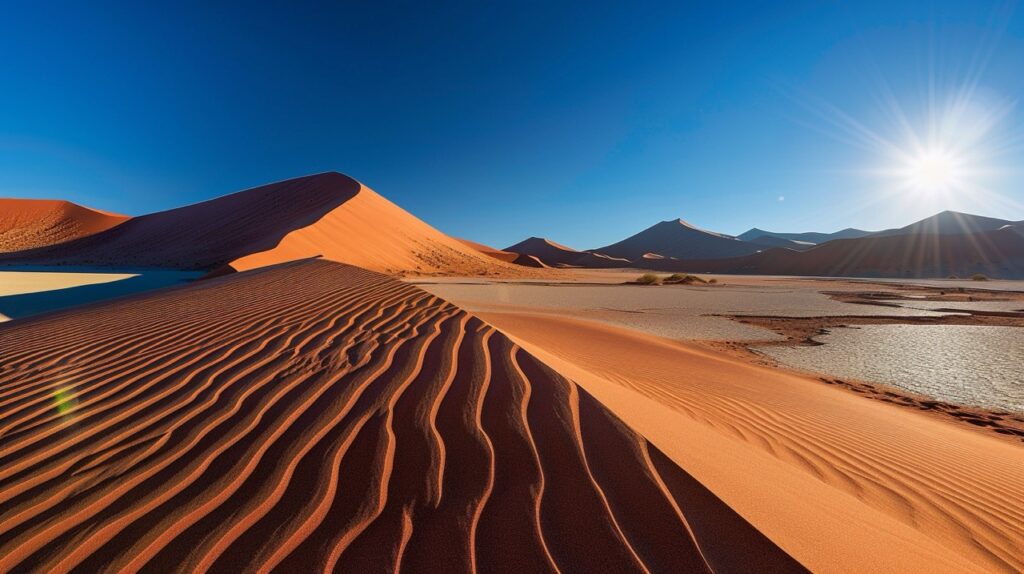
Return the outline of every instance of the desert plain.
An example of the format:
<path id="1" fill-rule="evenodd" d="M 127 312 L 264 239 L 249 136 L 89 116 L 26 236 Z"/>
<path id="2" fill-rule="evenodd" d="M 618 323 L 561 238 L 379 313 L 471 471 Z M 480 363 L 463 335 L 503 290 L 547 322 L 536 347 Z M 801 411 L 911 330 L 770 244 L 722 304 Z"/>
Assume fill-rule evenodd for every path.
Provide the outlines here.
<path id="1" fill-rule="evenodd" d="M 1024 282 L 1011 278 L 785 276 L 705 272 L 668 282 L 669 256 L 577 252 L 560 244 L 527 240 L 522 254 L 448 237 L 351 178 L 329 173 L 280 182 L 176 209 L 130 218 L 73 206 L 9 203 L 0 268 L 0 411 L 0 571 L 80 572 L 135 571 L 799 572 L 1012 572 L 1024 569 Z M 659 230 L 694 232 L 671 220 Z M 715 266 L 746 265 L 744 256 Z"/>

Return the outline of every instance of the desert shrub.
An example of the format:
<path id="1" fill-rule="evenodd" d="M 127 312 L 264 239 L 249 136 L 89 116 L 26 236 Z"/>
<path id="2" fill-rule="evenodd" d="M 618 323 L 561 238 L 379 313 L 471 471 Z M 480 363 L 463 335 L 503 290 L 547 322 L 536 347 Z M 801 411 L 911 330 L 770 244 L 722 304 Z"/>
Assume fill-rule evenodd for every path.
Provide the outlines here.
<path id="1" fill-rule="evenodd" d="M 652 285 L 661 283 L 661 279 L 657 275 L 648 273 L 643 275 L 636 280 L 636 283 L 643 285 Z"/>
<path id="2" fill-rule="evenodd" d="M 686 284 L 688 285 L 696 283 L 706 283 L 708 282 L 699 276 L 682 273 L 676 273 L 664 279 L 664 283 L 675 284 Z"/>
<path id="3" fill-rule="evenodd" d="M 976 273 L 971 276 L 972 281 L 987 281 L 988 279 L 989 278 L 985 275 L 980 273 Z"/>
<path id="4" fill-rule="evenodd" d="M 713 278 L 712 278 L 707 281 L 710 284 L 714 284 L 718 283 L 717 279 Z"/>
<path id="5" fill-rule="evenodd" d="M 954 274 L 950 274 L 948 277 L 948 279 L 959 279 L 959 277 L 958 276 Z"/>

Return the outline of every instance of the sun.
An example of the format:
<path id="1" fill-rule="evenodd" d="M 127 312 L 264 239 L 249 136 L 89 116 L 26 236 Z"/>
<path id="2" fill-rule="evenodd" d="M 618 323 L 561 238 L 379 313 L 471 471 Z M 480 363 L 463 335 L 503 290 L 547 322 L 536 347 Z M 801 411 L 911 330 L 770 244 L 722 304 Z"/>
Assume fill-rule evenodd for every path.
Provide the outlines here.
<path id="1" fill-rule="evenodd" d="M 948 191 L 956 187 L 962 179 L 965 167 L 963 158 L 941 147 L 934 147 L 921 150 L 909 158 L 903 174 L 909 187 L 916 191 L 927 194 Z"/>

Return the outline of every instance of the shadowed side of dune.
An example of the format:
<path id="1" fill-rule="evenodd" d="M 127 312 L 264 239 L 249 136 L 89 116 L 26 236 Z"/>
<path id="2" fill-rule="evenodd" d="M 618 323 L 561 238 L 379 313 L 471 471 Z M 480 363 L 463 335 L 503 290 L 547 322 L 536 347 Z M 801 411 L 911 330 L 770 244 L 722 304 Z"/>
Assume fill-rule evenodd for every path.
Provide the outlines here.
<path id="1" fill-rule="evenodd" d="M 133 218 L 114 228 L 70 242 L 0 256 L 0 264 L 81 265 L 123 267 L 149 267 L 187 269 L 205 269 L 217 267 L 247 254 L 272 248 L 288 233 L 298 228 L 312 224 L 328 212 L 354 197 L 361 187 L 358 182 L 341 174 L 329 173 L 289 180 L 235 193 L 196 204 Z"/>
<path id="2" fill-rule="evenodd" d="M 321 261 L 302 261 L 237 274 L 0 326 L 0 570 L 77 571 L 248 571 L 256 569 L 370 571 L 800 571 L 800 565 L 571 381 L 561 377 L 487 324 L 424 291 L 357 268 Z"/>
<path id="3" fill-rule="evenodd" d="M 521 268 L 488 256 L 444 234 L 347 176 L 330 172 L 270 184 L 180 208 L 137 217 L 106 231 L 57 245 L 0 255 L 0 265 L 76 265 L 124 268 L 168 268 L 188 270 L 212 270 L 230 264 L 234 269 L 243 270 L 316 256 L 387 273 L 445 273 L 475 275 L 501 272 L 514 273 Z"/>

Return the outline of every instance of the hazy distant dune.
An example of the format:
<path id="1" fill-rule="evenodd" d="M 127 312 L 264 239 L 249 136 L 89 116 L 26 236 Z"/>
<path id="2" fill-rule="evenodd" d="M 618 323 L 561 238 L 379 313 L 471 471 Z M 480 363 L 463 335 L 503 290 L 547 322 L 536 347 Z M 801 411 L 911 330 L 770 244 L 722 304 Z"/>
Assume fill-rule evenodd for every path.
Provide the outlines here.
<path id="1" fill-rule="evenodd" d="M 646 254 L 657 254 L 665 257 L 683 259 L 706 259 L 737 256 L 756 252 L 764 247 L 762 246 L 742 241 L 734 237 L 698 228 L 680 219 L 661 222 L 622 241 L 607 246 L 594 249 L 594 252 L 635 261 L 643 259 Z"/>
<path id="2" fill-rule="evenodd" d="M 537 237 L 531 237 L 504 249 L 508 251 L 534 258 L 545 266 L 554 267 L 573 267 L 606 268 L 628 267 L 631 263 L 627 260 L 611 257 L 603 254 L 580 251 L 545 238 Z"/>

